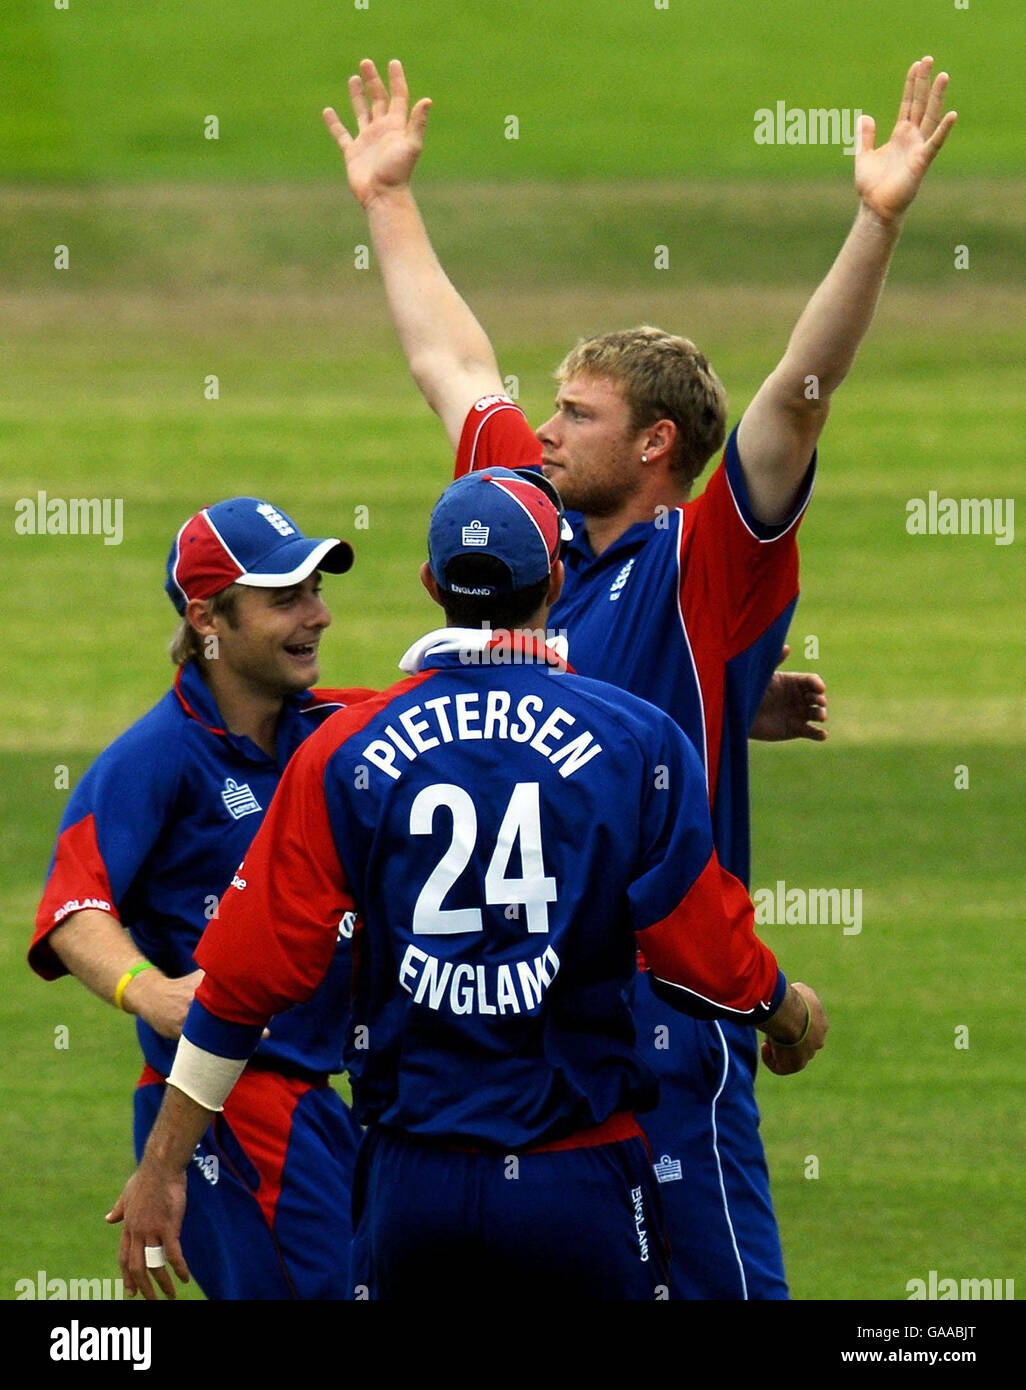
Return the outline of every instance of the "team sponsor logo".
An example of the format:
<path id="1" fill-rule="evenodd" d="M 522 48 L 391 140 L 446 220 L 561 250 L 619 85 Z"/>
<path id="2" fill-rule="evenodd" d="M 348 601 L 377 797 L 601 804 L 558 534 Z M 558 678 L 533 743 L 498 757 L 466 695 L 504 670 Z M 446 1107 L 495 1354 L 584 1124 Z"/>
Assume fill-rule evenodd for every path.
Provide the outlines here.
<path id="1" fill-rule="evenodd" d="M 482 523 L 479 519 L 476 519 L 462 528 L 462 545 L 467 546 L 475 546 L 480 547 L 487 546 L 490 532 L 490 528 Z"/>
<path id="2" fill-rule="evenodd" d="M 663 1155 L 656 1164 L 652 1164 L 658 1182 L 663 1183 L 682 1180 L 682 1166 L 680 1160 L 671 1159 L 669 1155 Z"/>
<path id="3" fill-rule="evenodd" d="M 489 395 L 475 403 L 474 410 L 481 413 L 493 406 L 499 404 L 514 404 L 513 400 L 507 395 Z"/>
<path id="4" fill-rule="evenodd" d="M 212 1186 L 217 1184 L 219 1180 L 219 1160 L 216 1155 L 202 1154 L 199 1144 L 192 1156 L 192 1161 L 207 1182 Z"/>
<path id="5" fill-rule="evenodd" d="M 354 911 L 348 911 L 342 917 L 339 923 L 336 941 L 339 943 L 344 940 L 351 940 L 354 933 L 357 915 Z"/>
<path id="6" fill-rule="evenodd" d="M 96 1327 L 82 1324 L 75 1318 L 68 1327 L 54 1327 L 51 1333 L 50 1359 L 54 1361 L 131 1361 L 135 1370 L 148 1370 L 151 1364 L 152 1328 L 143 1326 L 123 1327 Z"/>
<path id="7" fill-rule="evenodd" d="M 110 913 L 113 911 L 111 903 L 106 900 L 91 897 L 83 899 L 72 899 L 67 901 L 54 911 L 54 924 L 58 923 L 72 913 L 87 909 L 93 909 Z"/>
<path id="8" fill-rule="evenodd" d="M 240 785 L 232 778 L 226 778 L 224 788 L 221 794 L 221 798 L 227 810 L 234 820 L 239 820 L 248 815 L 259 812 L 263 809 L 255 797 L 248 783 Z"/>
<path id="9" fill-rule="evenodd" d="M 641 1187 L 631 1189 L 631 1199 L 633 1204 L 635 1228 L 639 1245 L 640 1261 L 647 1262 L 649 1258 L 649 1251 L 644 1211 L 643 1192 Z"/>
<path id="10" fill-rule="evenodd" d="M 296 534 L 295 530 L 283 516 L 271 505 L 267 503 L 261 503 L 257 508 L 257 513 L 265 518 L 283 538 Z"/>
<path id="11" fill-rule="evenodd" d="M 632 557 L 622 568 L 610 588 L 609 593 L 609 598 L 610 602 L 618 601 L 626 584 L 637 557 Z"/>

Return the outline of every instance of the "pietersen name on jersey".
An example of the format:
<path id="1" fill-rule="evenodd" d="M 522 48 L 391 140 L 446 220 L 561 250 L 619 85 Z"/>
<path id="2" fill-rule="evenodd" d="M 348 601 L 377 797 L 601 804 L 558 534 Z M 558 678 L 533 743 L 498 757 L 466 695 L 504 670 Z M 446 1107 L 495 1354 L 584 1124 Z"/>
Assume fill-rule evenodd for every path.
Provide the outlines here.
<path id="1" fill-rule="evenodd" d="M 577 722 L 574 716 L 558 705 L 548 711 L 542 697 L 534 693 L 521 696 L 514 709 L 511 693 L 499 688 L 484 692 L 475 690 L 439 697 L 408 708 L 363 749 L 364 759 L 396 781 L 421 754 L 442 744 L 499 738 L 530 747 L 555 765 L 565 780 L 603 751 L 592 732 L 584 729 L 567 740 L 566 734 Z"/>

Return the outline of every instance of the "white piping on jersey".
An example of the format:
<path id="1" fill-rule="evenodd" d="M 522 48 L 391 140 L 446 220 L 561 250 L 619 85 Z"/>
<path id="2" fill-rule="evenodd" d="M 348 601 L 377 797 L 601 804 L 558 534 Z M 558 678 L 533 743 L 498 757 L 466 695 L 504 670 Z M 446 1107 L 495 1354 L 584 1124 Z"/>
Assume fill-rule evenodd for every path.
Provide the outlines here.
<path id="1" fill-rule="evenodd" d="M 711 1119 L 713 1139 L 713 1148 L 722 1198 L 724 1214 L 737 1263 L 741 1282 L 743 1300 L 748 1301 L 748 1291 L 743 1261 L 740 1254 L 729 1209 L 718 1146 L 718 1134 L 716 1120 L 716 1109 L 717 1103 L 726 1083 L 730 1062 L 730 1055 L 719 1022 L 715 1022 L 714 1026 L 723 1049 L 724 1063 L 720 1084 L 711 1104 Z"/>
<path id="2" fill-rule="evenodd" d="M 733 1018 L 743 1022 L 759 1008 L 767 1009 L 771 1001 L 761 1001 L 747 1010 L 734 1009 L 720 1000 L 710 998 L 693 989 L 672 980 L 668 980 L 652 971 L 654 979 L 658 980 L 660 984 L 682 992 L 704 1003 L 717 1010 L 727 1010 Z"/>
<path id="3" fill-rule="evenodd" d="M 808 493 L 802 506 L 784 529 L 773 536 L 767 537 L 761 537 L 756 534 L 748 523 L 740 507 L 731 482 L 729 471 L 724 467 L 724 473 L 730 494 L 739 518 L 742 524 L 752 537 L 762 544 L 771 544 L 783 538 L 799 521 L 810 503 L 814 486 L 809 488 Z"/>
<path id="4" fill-rule="evenodd" d="M 476 471 L 476 454 L 479 437 L 486 423 L 496 412 L 507 409 L 512 409 L 523 415 L 519 407 L 511 401 L 508 403 L 500 402 L 483 414 L 476 431 L 470 453 L 468 472 Z"/>
<path id="5" fill-rule="evenodd" d="M 708 750 L 704 698 L 695 660 L 681 605 L 682 577 L 681 562 L 684 516 L 683 508 L 677 508 L 678 530 L 676 549 L 677 583 L 677 593 L 676 602 L 682 630 L 699 699 L 702 731 L 702 761 L 708 797 L 710 781 L 708 763 Z"/>

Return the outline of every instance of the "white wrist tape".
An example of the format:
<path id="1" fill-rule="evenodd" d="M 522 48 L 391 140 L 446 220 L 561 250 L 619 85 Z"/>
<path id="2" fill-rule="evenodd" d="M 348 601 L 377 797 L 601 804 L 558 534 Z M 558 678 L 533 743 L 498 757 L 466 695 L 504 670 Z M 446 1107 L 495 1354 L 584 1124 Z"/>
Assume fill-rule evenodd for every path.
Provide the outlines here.
<path id="1" fill-rule="evenodd" d="M 168 1082 L 204 1108 L 216 1112 L 223 1111 L 224 1103 L 249 1060 L 225 1058 L 196 1046 L 184 1036 L 180 1039 Z"/>

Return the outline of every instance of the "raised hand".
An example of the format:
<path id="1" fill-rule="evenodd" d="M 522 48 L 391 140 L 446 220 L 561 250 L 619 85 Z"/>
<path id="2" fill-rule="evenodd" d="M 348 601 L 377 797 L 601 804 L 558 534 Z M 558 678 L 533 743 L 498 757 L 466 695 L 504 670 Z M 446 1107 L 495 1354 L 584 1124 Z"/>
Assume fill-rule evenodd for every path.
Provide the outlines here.
<path id="1" fill-rule="evenodd" d="M 391 60 L 388 72 L 390 93 L 372 61 L 366 58 L 360 65 L 360 74 L 349 78 L 348 88 L 358 132 L 354 139 L 331 106 L 322 112 L 326 126 L 344 156 L 349 183 L 353 193 L 365 209 L 385 191 L 406 186 L 421 152 L 431 101 L 422 97 L 410 112 L 408 89 L 401 61 Z"/>
<path id="2" fill-rule="evenodd" d="M 949 81 L 948 74 L 942 71 L 931 84 L 933 58 L 928 56 L 912 64 L 907 75 L 898 118 L 889 140 L 878 149 L 874 147 L 876 124 L 872 117 L 864 116 L 860 120 L 859 147 L 855 156 L 855 187 L 865 206 L 887 223 L 901 216 L 914 199 L 928 167 L 944 143 L 958 115 L 953 111 L 943 114 L 945 92 Z"/>

